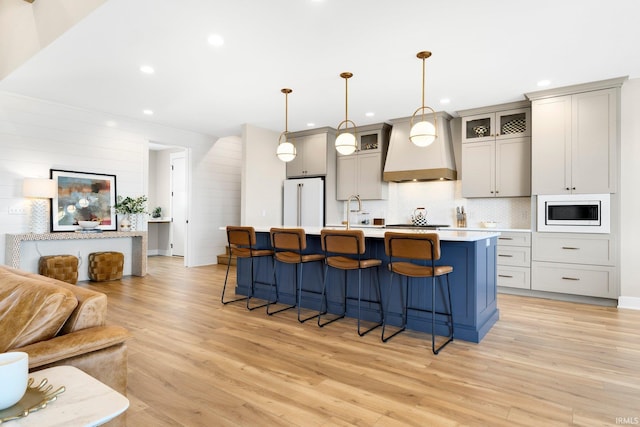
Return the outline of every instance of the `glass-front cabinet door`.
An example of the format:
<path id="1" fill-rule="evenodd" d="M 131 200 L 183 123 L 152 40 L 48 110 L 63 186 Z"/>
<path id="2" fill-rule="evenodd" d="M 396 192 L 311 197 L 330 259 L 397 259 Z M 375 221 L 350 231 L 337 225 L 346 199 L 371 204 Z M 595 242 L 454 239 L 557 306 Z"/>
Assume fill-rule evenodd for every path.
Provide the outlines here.
<path id="1" fill-rule="evenodd" d="M 521 109 L 507 110 L 498 112 L 474 115 L 462 118 L 462 139 L 464 143 L 483 142 L 498 139 L 531 136 L 531 129 L 530 108 L 523 108 Z"/>
<path id="2" fill-rule="evenodd" d="M 360 152 L 367 152 L 371 153 L 375 152 L 380 151 L 379 138 L 380 140 L 380 132 L 375 132 L 373 133 L 363 133 L 358 136 L 359 145 L 358 150 Z"/>
<path id="3" fill-rule="evenodd" d="M 495 113 L 488 113 L 471 116 L 462 117 L 462 131 L 463 129 L 462 139 L 464 143 L 483 142 L 491 141 L 495 139 Z"/>
<path id="4" fill-rule="evenodd" d="M 495 113 L 496 115 L 495 121 L 496 125 L 496 138 L 509 138 L 531 136 L 531 119 L 530 108 L 523 108 L 521 109 L 509 110 Z"/>

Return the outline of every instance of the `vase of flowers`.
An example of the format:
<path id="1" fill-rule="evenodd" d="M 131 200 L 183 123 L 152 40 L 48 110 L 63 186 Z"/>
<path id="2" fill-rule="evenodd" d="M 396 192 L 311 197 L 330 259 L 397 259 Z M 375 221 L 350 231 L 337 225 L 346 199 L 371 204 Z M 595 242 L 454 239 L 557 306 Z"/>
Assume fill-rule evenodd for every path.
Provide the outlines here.
<path id="1" fill-rule="evenodd" d="M 138 227 L 138 220 L 141 214 L 146 214 L 146 208 L 147 196 L 143 195 L 135 198 L 118 196 L 116 200 L 115 212 L 124 216 L 120 223 L 120 231 L 136 231 Z"/>

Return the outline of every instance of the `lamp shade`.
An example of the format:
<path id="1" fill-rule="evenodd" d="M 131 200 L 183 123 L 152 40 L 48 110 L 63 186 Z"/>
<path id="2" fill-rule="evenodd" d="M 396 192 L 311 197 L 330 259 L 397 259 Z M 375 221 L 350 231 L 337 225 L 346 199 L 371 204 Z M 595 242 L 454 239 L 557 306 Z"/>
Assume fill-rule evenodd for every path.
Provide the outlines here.
<path id="1" fill-rule="evenodd" d="M 343 132 L 337 137 L 335 141 L 335 147 L 338 152 L 343 155 L 348 155 L 354 153 L 356 150 L 356 139 L 354 135 L 347 132 Z"/>
<path id="2" fill-rule="evenodd" d="M 436 129 L 433 123 L 426 121 L 421 121 L 414 124 L 410 131 L 410 139 L 416 146 L 421 147 L 426 147 L 430 145 L 435 141 L 436 137 Z"/>
<path id="3" fill-rule="evenodd" d="M 56 193 L 56 185 L 55 181 L 51 179 L 39 178 L 25 178 L 23 184 L 23 196 L 31 198 L 51 198 L 55 197 Z"/>
<path id="4" fill-rule="evenodd" d="M 293 160 L 296 156 L 296 148 L 292 143 L 287 141 L 279 144 L 277 148 L 277 156 L 281 161 L 285 162 L 289 162 Z"/>

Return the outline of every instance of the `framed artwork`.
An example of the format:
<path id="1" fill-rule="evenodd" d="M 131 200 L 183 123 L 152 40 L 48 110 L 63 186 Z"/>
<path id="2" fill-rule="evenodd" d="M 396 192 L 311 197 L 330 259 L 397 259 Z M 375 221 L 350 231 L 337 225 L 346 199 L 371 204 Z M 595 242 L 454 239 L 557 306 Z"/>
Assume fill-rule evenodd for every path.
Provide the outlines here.
<path id="1" fill-rule="evenodd" d="M 116 175 L 111 175 L 51 169 L 50 176 L 56 183 L 56 195 L 51 202 L 51 232 L 79 230 L 78 221 L 100 221 L 97 229 L 113 231 L 117 230 L 116 217 L 114 206 L 116 202 Z"/>

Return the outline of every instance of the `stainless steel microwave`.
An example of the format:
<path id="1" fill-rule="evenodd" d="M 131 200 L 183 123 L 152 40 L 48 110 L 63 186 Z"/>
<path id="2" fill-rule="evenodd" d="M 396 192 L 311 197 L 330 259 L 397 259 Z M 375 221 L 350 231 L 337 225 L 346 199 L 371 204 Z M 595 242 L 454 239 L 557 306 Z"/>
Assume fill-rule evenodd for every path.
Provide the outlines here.
<path id="1" fill-rule="evenodd" d="M 570 195 L 537 195 L 537 232 L 568 232 L 591 233 L 610 233 L 610 194 L 574 194 Z"/>

